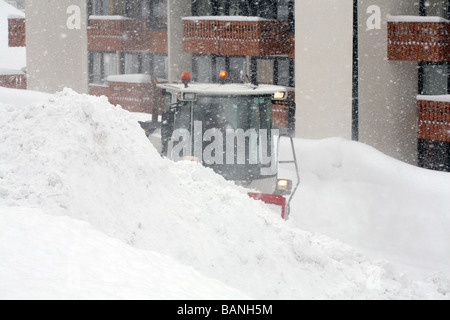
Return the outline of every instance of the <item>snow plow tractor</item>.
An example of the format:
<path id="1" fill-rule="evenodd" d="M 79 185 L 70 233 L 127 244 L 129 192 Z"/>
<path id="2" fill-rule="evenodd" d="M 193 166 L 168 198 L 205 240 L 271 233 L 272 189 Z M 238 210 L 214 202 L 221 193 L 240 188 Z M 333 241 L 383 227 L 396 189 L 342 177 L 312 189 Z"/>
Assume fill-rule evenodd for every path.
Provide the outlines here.
<path id="1" fill-rule="evenodd" d="M 188 160 L 200 163 L 204 166 L 212 169 L 223 177 L 249 189 L 249 196 L 267 203 L 281 206 L 281 217 L 288 220 L 291 200 L 299 185 L 298 167 L 292 137 L 290 130 L 273 127 L 272 113 L 273 101 L 286 99 L 287 95 L 286 87 L 270 85 L 255 85 L 248 83 L 228 83 L 226 71 L 222 71 L 220 75 L 221 83 L 190 83 L 190 73 L 185 72 L 182 76 L 182 84 L 158 84 L 165 99 L 165 106 L 161 122 L 140 122 L 141 126 L 146 132 L 149 139 L 162 155 L 176 161 Z M 278 167 L 283 164 L 293 164 L 297 173 L 294 189 L 292 180 L 282 179 L 278 176 Z M 279 161 L 279 149 L 282 136 L 289 138 L 293 157 L 288 161 Z"/>

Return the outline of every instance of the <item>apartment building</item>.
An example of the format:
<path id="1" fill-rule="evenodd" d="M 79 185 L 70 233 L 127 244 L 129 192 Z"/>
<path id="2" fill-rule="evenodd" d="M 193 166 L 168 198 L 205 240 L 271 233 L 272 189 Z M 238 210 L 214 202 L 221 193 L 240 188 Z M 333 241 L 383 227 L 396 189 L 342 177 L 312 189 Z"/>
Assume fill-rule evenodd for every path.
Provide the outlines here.
<path id="1" fill-rule="evenodd" d="M 340 137 L 357 140 L 370 145 L 393 157 L 409 163 L 433 169 L 450 171 L 450 155 L 449 62 L 449 5 L 447 0 L 407 1 L 401 0 L 302 0 L 296 2 L 296 59 L 297 135 L 306 138 Z"/>
<path id="2" fill-rule="evenodd" d="M 11 19 L 12 39 L 19 39 L 26 29 L 27 64 L 28 70 L 28 89 L 55 92 L 69 86 L 78 92 L 109 96 L 111 102 L 134 111 L 151 112 L 155 94 L 155 82 L 178 82 L 183 71 L 191 71 L 194 81 L 209 82 L 216 81 L 220 70 L 227 70 L 232 80 L 240 80 L 241 71 L 254 82 L 294 86 L 294 1 L 288 0 L 182 0 L 47 0 L 27 0 L 26 5 L 27 12 L 25 21 Z M 25 45 L 25 36 L 22 43 L 17 45 Z"/>
<path id="3" fill-rule="evenodd" d="M 28 64 L 28 89 L 53 92 L 67 86 L 81 92 L 108 96 L 111 101 L 135 111 L 152 112 L 154 81 L 178 81 L 182 71 L 190 70 L 195 81 L 214 82 L 219 70 L 226 69 L 233 80 L 239 79 L 242 69 L 253 82 L 278 84 L 294 88 L 291 97 L 296 103 L 296 137 L 315 139 L 335 137 L 358 140 L 402 161 L 432 169 L 450 171 L 449 32 L 449 0 L 296 0 L 95 0 L 27 0 L 26 37 Z M 25 22 L 11 20 L 12 38 L 24 41 Z M 282 118 L 294 104 L 279 108 Z"/>

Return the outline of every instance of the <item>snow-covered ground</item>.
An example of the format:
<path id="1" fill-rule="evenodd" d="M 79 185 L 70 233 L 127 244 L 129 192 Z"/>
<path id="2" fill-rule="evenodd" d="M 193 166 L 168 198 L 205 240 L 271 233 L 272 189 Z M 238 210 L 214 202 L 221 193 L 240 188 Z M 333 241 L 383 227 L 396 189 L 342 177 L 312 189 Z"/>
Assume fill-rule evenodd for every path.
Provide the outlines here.
<path id="1" fill-rule="evenodd" d="M 247 299 L 248 297 L 233 289 L 228 288 L 224 284 L 201 275 L 192 268 L 184 266 L 175 260 L 158 253 L 136 249 L 93 229 L 89 224 L 66 217 L 56 217 L 45 214 L 39 209 L 7 207 L 2 207 L 0 218 L 1 231 L 0 236 L 0 299 L 153 299 Z"/>
<path id="2" fill-rule="evenodd" d="M 286 222 L 264 204 L 248 198 L 245 190 L 195 163 L 175 163 L 161 158 L 145 137 L 133 115 L 109 104 L 106 99 L 76 94 L 69 89 L 54 95 L 0 88 L 0 298 L 70 297 L 81 298 L 188 298 L 323 299 L 450 299 L 450 286 L 448 265 L 450 174 L 421 170 L 389 158 L 362 144 L 335 139 L 320 141 L 297 140 L 303 183 L 295 199 L 291 220 Z M 414 272 L 399 269 L 406 263 L 414 267 Z"/>
<path id="3" fill-rule="evenodd" d="M 20 70 L 26 66 L 26 48 L 8 48 L 8 22 L 7 20 L 9 15 L 20 16 L 24 16 L 24 13 L 1 0 L 0 1 L 0 69 L 13 69 Z"/>
<path id="4" fill-rule="evenodd" d="M 317 141 L 295 139 L 302 183 L 293 201 L 290 220 L 286 223 L 268 206 L 248 198 L 245 190 L 194 163 L 173 163 L 160 157 L 149 143 L 136 121 L 147 116 L 132 114 L 111 106 L 105 99 L 80 95 L 68 90 L 56 95 L 0 88 L 0 299 L 26 298 L 59 299 L 135 299 L 300 299 L 304 298 L 321 299 L 450 299 L 450 174 L 424 170 L 396 161 L 363 144 L 337 139 Z M 22 69 L 26 63 L 25 48 L 7 48 L 7 17 L 21 12 L 0 0 L 0 69 Z M 292 170 L 282 169 L 287 178 L 295 178 Z M 290 151 L 283 142 L 282 157 L 287 157 Z"/>
<path id="5" fill-rule="evenodd" d="M 294 225 L 305 230 L 321 233 L 344 242 L 374 258 L 385 258 L 403 269 L 408 270 L 409 274 L 419 278 L 443 270 L 450 271 L 450 173 L 436 172 L 415 167 L 393 159 L 366 145 L 341 139 L 334 138 L 320 141 L 296 140 L 295 144 L 301 172 L 301 186 L 292 204 L 291 221 Z M 290 178 L 294 177 L 293 167 L 283 166 L 280 171 Z M 283 141 L 282 146 L 284 158 L 289 159 L 290 153 L 288 141 Z"/>

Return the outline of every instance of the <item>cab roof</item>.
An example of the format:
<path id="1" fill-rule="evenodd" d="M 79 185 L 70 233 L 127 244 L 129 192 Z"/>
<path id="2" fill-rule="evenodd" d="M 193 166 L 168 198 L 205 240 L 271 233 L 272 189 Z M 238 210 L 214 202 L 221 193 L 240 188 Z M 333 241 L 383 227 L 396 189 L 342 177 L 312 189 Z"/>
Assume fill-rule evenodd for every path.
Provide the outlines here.
<path id="1" fill-rule="evenodd" d="M 234 83 L 228 84 L 206 83 L 190 83 L 186 89 L 185 84 L 158 84 L 158 87 L 166 90 L 173 93 L 194 93 L 198 95 L 206 95 L 204 96 L 213 95 L 252 95 L 256 96 L 263 95 L 271 95 L 277 92 L 287 92 L 286 88 L 281 86 L 269 85 L 260 85 L 256 86 L 251 84 L 240 84 Z"/>

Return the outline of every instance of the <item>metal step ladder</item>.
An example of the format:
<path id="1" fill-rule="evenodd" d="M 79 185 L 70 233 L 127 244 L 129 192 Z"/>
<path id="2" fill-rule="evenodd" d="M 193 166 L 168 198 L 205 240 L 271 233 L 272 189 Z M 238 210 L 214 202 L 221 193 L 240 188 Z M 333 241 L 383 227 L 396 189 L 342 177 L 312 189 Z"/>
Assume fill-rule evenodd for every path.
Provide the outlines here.
<path id="1" fill-rule="evenodd" d="M 293 138 L 293 134 L 292 130 L 282 128 L 279 129 L 279 133 L 277 145 L 277 159 L 280 159 L 279 155 L 280 149 L 281 138 L 285 137 L 289 138 L 291 146 L 292 158 L 291 160 L 278 161 L 278 166 L 285 165 L 294 164 L 296 174 L 297 182 L 294 189 L 292 191 L 286 205 L 285 214 L 285 220 L 288 220 L 290 215 L 290 208 L 291 202 L 300 185 L 300 178 L 299 169 L 295 147 Z"/>

